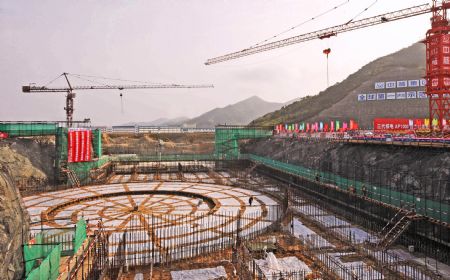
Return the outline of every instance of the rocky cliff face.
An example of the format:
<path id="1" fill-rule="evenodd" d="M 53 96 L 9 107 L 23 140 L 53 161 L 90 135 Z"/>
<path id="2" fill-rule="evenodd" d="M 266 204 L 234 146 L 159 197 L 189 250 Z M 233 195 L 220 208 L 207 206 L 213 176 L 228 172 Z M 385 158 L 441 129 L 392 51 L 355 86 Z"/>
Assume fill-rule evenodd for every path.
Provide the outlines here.
<path id="1" fill-rule="evenodd" d="M 450 201 L 450 151 L 438 149 L 412 148 L 395 146 L 344 144 L 321 140 L 275 139 L 264 139 L 250 142 L 241 149 L 246 152 L 268 157 L 277 160 L 333 173 L 349 179 L 354 179 L 365 182 L 371 182 L 375 185 L 389 186 L 393 189 L 415 194 L 432 199 Z"/>
<path id="2" fill-rule="evenodd" d="M 38 188 L 44 188 L 48 183 L 48 176 L 53 177 L 52 158 L 54 154 L 54 144 L 45 142 L 40 139 L 12 139 L 1 142 L 0 151 L 0 279 L 21 279 L 23 270 L 22 244 L 28 240 L 26 240 L 29 230 L 29 217 L 25 208 L 19 191 L 29 191 Z"/>
<path id="3" fill-rule="evenodd" d="M 14 153 L 23 156 L 19 160 L 27 161 L 26 166 L 33 166 L 35 167 L 33 172 L 39 173 L 38 177 L 42 178 L 45 177 L 49 184 L 53 183 L 54 175 L 55 146 L 55 141 L 54 137 L 36 137 L 32 138 L 18 138 L 5 140 L 5 142 Z M 12 167 L 11 172 L 20 172 L 20 167 L 19 169 Z M 36 177 L 29 174 L 22 174 L 26 177 Z M 0 156 L 0 162 L 2 162 L 2 156 Z"/>
<path id="4" fill-rule="evenodd" d="M 5 165 L 0 166 L 0 278 L 8 280 L 11 279 L 20 279 L 22 275 L 23 269 L 22 245 L 28 235 L 29 227 L 29 218 L 23 204 L 22 199 L 18 190 L 11 179 L 11 175 Z"/>

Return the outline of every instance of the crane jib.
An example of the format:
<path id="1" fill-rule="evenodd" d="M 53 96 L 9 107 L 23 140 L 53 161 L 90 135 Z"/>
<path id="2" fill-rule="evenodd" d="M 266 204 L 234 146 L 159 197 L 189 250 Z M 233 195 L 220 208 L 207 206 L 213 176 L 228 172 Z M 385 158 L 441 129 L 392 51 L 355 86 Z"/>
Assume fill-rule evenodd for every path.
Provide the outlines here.
<path id="1" fill-rule="evenodd" d="M 355 21 L 350 21 L 346 23 L 316 31 L 303 34 L 280 40 L 248 48 L 235 52 L 209 59 L 204 63 L 208 65 L 214 64 L 242 57 L 283 47 L 316 39 L 323 39 L 335 36 L 339 33 L 342 33 L 380 24 L 398 20 L 420 15 L 432 12 L 434 8 L 441 10 L 450 8 L 449 4 L 444 5 L 433 7 L 429 4 L 425 4 L 404 9 Z"/>
<path id="2" fill-rule="evenodd" d="M 22 86 L 22 92 L 26 93 L 35 92 L 62 92 L 66 93 L 72 90 L 102 90 L 115 89 L 119 90 L 130 89 L 145 89 L 178 88 L 215 88 L 212 84 L 187 85 L 177 84 L 158 84 L 154 85 L 131 85 L 109 86 L 74 86 L 71 88 L 52 88 L 41 86 Z"/>

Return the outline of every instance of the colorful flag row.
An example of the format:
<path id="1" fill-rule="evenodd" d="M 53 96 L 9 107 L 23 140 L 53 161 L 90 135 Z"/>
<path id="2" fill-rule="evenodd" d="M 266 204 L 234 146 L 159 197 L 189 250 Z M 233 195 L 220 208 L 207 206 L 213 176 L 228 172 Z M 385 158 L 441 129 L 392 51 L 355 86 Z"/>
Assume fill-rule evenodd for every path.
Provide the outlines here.
<path id="1" fill-rule="evenodd" d="M 341 132 L 355 130 L 359 129 L 359 126 L 357 122 L 351 119 L 349 122 L 343 122 L 336 120 L 337 121 L 323 122 L 315 122 L 311 123 L 307 122 L 303 122 L 288 124 L 280 124 L 276 125 L 274 129 L 280 132 Z"/>

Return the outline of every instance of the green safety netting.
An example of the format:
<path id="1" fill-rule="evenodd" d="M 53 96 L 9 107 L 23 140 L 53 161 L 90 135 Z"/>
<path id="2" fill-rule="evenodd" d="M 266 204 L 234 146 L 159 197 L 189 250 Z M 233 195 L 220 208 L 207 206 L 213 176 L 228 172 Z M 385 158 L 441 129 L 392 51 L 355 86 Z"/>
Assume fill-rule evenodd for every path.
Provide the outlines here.
<path id="1" fill-rule="evenodd" d="M 40 279 L 48 279 L 50 280 L 50 260 L 47 258 L 45 258 L 42 262 L 40 266 L 39 267 L 40 275 Z"/>
<path id="2" fill-rule="evenodd" d="M 8 133 L 8 135 L 12 137 L 23 136 L 36 136 L 55 135 L 57 128 L 57 123 L 47 122 L 0 122 L 0 131 Z"/>
<path id="3" fill-rule="evenodd" d="M 87 227 L 86 221 L 83 219 L 81 219 L 77 222 L 76 227 L 75 234 L 74 249 L 74 253 L 76 253 L 83 243 L 87 237 L 86 229 Z"/>
<path id="4" fill-rule="evenodd" d="M 272 135 L 273 127 L 252 127 L 230 126 L 219 126 L 215 128 L 215 154 L 218 159 L 235 159 L 239 158 L 240 154 L 239 150 L 238 141 L 242 139 L 254 139 L 268 137 Z"/>
<path id="5" fill-rule="evenodd" d="M 97 129 L 92 131 L 93 135 L 92 144 L 95 158 L 100 158 L 102 155 L 102 133 L 100 129 Z"/>
<path id="6" fill-rule="evenodd" d="M 59 272 L 61 252 L 61 245 L 39 244 L 29 244 L 25 245 L 24 249 L 26 272 L 26 280 L 55 280 L 59 277 Z M 43 259 L 38 267 L 33 268 L 36 263 L 37 259 Z M 27 251 L 26 248 L 30 248 Z M 30 266 L 31 263 L 33 266 Z"/>
<path id="7" fill-rule="evenodd" d="M 351 186 L 355 187 L 357 193 L 362 195 L 362 189 L 364 185 L 366 189 L 368 197 L 379 201 L 399 207 L 407 205 L 415 207 L 415 211 L 419 214 L 449 223 L 450 221 L 450 206 L 449 204 L 427 199 L 406 193 L 392 190 L 392 188 L 385 186 L 378 186 L 340 176 L 333 173 L 323 172 L 297 165 L 282 162 L 268 158 L 255 155 L 249 155 L 250 159 L 275 169 L 306 178 L 310 180 L 316 180 L 316 176 L 319 176 L 321 182 L 332 184 L 342 189 L 346 190 Z"/>
<path id="8" fill-rule="evenodd" d="M 29 280 L 40 280 L 40 271 L 39 267 L 35 269 L 29 273 L 26 279 Z"/>
<path id="9" fill-rule="evenodd" d="M 50 265 L 50 279 L 57 279 L 59 274 L 59 270 L 61 257 L 61 245 L 59 245 L 55 247 L 47 258 L 49 259 Z"/>
<path id="10" fill-rule="evenodd" d="M 43 257 L 43 253 L 42 246 L 38 244 L 42 244 L 42 236 L 41 234 L 37 234 L 34 238 L 33 243 L 35 244 L 28 244 L 24 245 L 23 251 L 25 263 L 25 267 L 26 275 L 33 269 L 37 260 Z"/>
<path id="11" fill-rule="evenodd" d="M 103 156 L 98 159 L 93 160 L 88 162 L 83 162 L 67 163 L 67 168 L 75 172 L 81 184 L 86 184 L 90 182 L 90 171 L 93 169 L 98 168 L 108 162 L 111 159 L 107 156 Z"/>

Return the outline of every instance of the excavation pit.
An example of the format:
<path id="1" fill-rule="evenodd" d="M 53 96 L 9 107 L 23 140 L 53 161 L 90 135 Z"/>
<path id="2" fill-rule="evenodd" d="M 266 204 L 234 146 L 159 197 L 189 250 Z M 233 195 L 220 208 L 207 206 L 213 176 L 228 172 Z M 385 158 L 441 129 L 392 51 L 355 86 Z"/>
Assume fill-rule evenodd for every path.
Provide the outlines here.
<path id="1" fill-rule="evenodd" d="M 94 232 L 100 224 L 109 236 L 109 254 L 112 258 L 116 253 L 121 240 L 127 238 L 127 256 L 131 265 L 141 265 L 151 259 L 155 262 L 182 259 L 188 256 L 192 257 L 206 251 L 210 252 L 230 247 L 240 238 L 250 238 L 259 235 L 281 218 L 281 211 L 279 203 L 270 197 L 255 191 L 223 185 L 200 183 L 172 182 L 151 182 L 147 183 L 131 183 L 91 186 L 46 193 L 24 198 L 25 203 L 33 223 L 32 229 L 51 228 L 72 228 L 80 218 L 87 219 L 89 229 Z M 250 197 L 254 197 L 250 206 Z"/>

